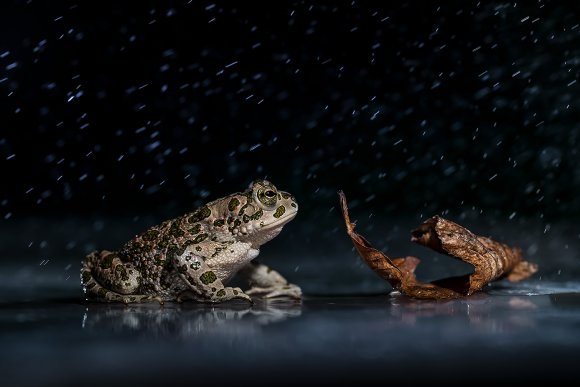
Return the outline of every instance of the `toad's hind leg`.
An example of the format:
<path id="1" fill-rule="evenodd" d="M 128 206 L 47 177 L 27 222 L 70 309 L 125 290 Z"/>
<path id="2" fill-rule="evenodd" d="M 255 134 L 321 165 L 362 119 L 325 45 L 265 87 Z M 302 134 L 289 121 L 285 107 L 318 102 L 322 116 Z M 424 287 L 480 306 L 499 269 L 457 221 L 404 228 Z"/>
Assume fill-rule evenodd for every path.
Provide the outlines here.
<path id="1" fill-rule="evenodd" d="M 160 298 L 152 295 L 132 294 L 138 290 L 140 277 L 140 273 L 130 264 L 122 262 L 117 254 L 104 250 L 106 251 L 95 251 L 88 255 L 83 262 L 83 267 L 81 271 L 81 281 L 88 300 L 110 302 L 137 303 L 156 301 L 162 302 Z"/>

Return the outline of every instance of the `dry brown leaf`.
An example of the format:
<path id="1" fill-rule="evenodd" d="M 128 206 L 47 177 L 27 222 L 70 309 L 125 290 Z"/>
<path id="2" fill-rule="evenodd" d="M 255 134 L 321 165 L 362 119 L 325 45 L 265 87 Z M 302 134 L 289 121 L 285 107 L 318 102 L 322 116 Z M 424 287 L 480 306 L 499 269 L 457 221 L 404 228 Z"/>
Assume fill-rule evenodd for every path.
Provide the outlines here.
<path id="1" fill-rule="evenodd" d="M 523 260 L 521 250 L 474 234 L 458 224 L 437 216 L 428 219 L 412 232 L 412 241 L 442 253 L 469 263 L 475 267 L 472 274 L 425 283 L 417 280 L 414 274 L 415 269 L 420 262 L 419 258 L 409 256 L 392 260 L 380 251 L 375 249 L 364 237 L 354 231 L 355 224 L 350 221 L 346 199 L 343 192 L 339 191 L 340 202 L 348 234 L 352 240 L 358 253 L 369 266 L 373 270 L 381 277 L 389 282 L 392 287 L 411 297 L 427 299 L 448 299 L 466 296 L 480 290 L 487 284 L 492 281 L 505 278 L 511 281 L 517 281 L 527 278 L 537 271 L 537 265 Z"/>

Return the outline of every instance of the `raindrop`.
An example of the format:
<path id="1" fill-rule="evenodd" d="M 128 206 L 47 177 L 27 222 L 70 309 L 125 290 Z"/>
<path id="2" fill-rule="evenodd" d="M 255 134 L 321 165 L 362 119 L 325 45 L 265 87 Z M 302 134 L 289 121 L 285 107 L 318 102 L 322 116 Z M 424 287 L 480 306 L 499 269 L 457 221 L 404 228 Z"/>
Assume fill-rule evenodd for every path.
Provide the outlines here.
<path id="1" fill-rule="evenodd" d="M 546 234 L 550 231 L 551 227 L 551 225 L 550 224 L 546 224 L 545 228 L 544 229 L 544 234 Z"/>

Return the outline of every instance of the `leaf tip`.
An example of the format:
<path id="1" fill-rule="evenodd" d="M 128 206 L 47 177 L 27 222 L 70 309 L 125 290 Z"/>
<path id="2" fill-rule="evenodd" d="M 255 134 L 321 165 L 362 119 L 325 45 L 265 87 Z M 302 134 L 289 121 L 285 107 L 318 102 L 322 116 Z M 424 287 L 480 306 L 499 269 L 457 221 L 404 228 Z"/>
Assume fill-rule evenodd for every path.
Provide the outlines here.
<path id="1" fill-rule="evenodd" d="M 337 192 L 339 196 L 339 199 L 341 207 L 342 214 L 344 218 L 347 229 L 348 234 L 350 235 L 353 231 L 354 227 L 354 223 L 352 223 L 349 216 L 347 203 L 345 194 L 342 190 L 338 190 Z"/>

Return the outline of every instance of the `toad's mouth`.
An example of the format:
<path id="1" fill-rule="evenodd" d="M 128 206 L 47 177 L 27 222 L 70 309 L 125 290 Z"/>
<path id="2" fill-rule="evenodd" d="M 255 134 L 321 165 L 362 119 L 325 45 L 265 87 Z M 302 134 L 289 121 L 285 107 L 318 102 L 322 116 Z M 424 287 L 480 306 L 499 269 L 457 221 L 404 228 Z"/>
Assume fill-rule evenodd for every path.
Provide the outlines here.
<path id="1" fill-rule="evenodd" d="M 263 229 L 270 229 L 275 228 L 286 223 L 287 223 L 295 218 L 297 214 L 297 211 L 295 211 L 291 213 L 287 213 L 278 218 L 274 221 L 270 223 L 266 224 L 265 224 L 260 228 Z"/>
<path id="2" fill-rule="evenodd" d="M 297 212 L 296 211 L 284 215 L 276 219 L 272 223 L 256 225 L 252 227 L 246 227 L 242 226 L 240 229 L 241 235 L 236 236 L 241 241 L 251 242 L 253 248 L 258 248 L 260 246 L 276 237 L 280 233 L 284 226 L 296 216 Z"/>

